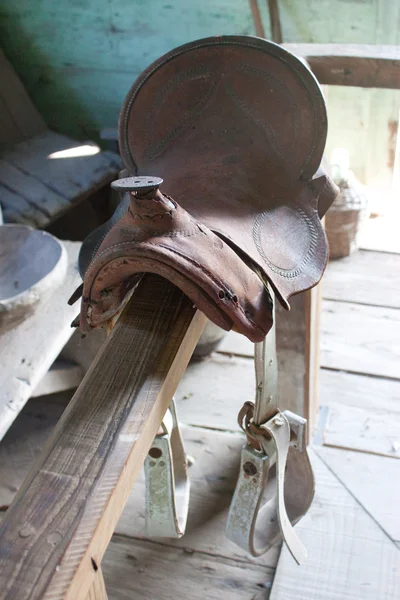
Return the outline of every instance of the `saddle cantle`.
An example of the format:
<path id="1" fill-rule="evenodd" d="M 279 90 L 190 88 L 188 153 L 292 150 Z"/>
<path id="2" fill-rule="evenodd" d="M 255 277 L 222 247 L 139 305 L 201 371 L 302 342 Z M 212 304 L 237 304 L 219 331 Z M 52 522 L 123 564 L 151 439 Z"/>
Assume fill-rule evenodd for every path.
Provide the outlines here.
<path id="1" fill-rule="evenodd" d="M 117 312 L 141 273 L 148 271 L 161 274 L 180 287 L 209 318 L 225 329 L 235 328 L 255 342 L 263 340 L 272 322 L 267 281 L 271 284 L 283 306 L 289 308 L 289 296 L 314 286 L 322 276 L 328 257 L 327 243 L 320 219 L 336 196 L 337 188 L 319 168 L 326 140 L 327 124 L 324 100 L 316 79 L 301 61 L 278 45 L 253 37 L 225 36 L 201 40 L 179 47 L 152 64 L 137 80 L 127 95 L 120 117 L 119 132 L 120 148 L 127 169 L 135 176 L 153 174 L 166 180 L 162 190 L 133 190 L 125 199 L 110 222 L 91 235 L 83 245 L 81 264 L 85 270 L 81 322 L 83 331 L 103 325 Z"/>

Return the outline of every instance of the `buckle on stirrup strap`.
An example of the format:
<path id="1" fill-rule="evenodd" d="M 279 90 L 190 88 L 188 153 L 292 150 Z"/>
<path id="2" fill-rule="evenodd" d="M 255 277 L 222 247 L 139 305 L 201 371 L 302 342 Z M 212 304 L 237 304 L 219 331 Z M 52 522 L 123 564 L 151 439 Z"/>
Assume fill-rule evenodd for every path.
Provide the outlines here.
<path id="1" fill-rule="evenodd" d="M 170 406 L 162 422 L 163 433 L 156 436 L 145 460 L 145 497 L 146 501 L 145 522 L 145 532 L 148 537 L 162 537 L 179 538 L 183 536 L 186 526 L 189 502 L 190 483 L 187 474 L 187 462 L 181 434 L 179 427 L 174 399 L 172 399 Z"/>

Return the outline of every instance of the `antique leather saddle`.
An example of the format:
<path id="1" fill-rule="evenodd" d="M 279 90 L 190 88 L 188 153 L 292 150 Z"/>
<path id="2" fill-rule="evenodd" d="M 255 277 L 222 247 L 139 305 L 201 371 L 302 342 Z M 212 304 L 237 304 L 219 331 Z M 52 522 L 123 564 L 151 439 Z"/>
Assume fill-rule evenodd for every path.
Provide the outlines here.
<path id="1" fill-rule="evenodd" d="M 122 193 L 122 201 L 111 220 L 91 234 L 83 244 L 80 257 L 80 270 L 84 279 L 80 323 L 83 332 L 104 325 L 116 314 L 144 272 L 156 273 L 172 281 L 213 321 L 226 330 L 234 328 L 255 342 L 262 342 L 272 325 L 272 305 L 268 287 L 269 283 L 283 306 L 288 309 L 290 296 L 314 286 L 321 279 L 328 257 L 327 242 L 320 220 L 336 196 L 337 188 L 320 167 L 327 134 L 327 117 L 322 93 L 314 76 L 303 62 L 279 46 L 257 38 L 236 36 L 224 36 L 199 40 L 180 47 L 162 57 L 145 70 L 130 89 L 121 112 L 119 126 L 120 151 L 130 176 L 113 183 Z"/>

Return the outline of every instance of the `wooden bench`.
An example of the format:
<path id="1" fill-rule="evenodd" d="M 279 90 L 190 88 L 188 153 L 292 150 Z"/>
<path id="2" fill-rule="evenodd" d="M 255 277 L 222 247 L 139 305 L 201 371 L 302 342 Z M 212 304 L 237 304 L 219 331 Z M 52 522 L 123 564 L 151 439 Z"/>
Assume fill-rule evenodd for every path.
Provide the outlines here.
<path id="1" fill-rule="evenodd" d="M 121 167 L 120 157 L 113 152 L 103 151 L 91 142 L 80 142 L 63 135 L 48 130 L 44 121 L 31 102 L 25 90 L 12 67 L 0 49 L 0 76 L 5 83 L 0 90 L 0 115 L 2 126 L 0 132 L 0 203 L 3 213 L 4 222 L 26 224 L 34 227 L 44 228 L 73 207 L 101 188 L 108 185 L 116 176 Z"/>

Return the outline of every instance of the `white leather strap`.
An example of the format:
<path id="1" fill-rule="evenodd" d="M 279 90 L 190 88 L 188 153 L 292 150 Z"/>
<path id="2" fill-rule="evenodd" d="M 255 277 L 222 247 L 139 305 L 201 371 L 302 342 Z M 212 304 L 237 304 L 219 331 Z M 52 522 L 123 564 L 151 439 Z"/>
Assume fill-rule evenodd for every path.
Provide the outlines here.
<path id="1" fill-rule="evenodd" d="M 173 399 L 163 421 L 162 427 L 164 433 L 156 436 L 149 452 L 145 460 L 146 496 L 145 527 L 146 535 L 150 537 L 161 537 L 180 538 L 185 533 L 189 502 L 190 484 L 187 473 L 187 463 L 181 434 L 177 418 L 175 403 Z"/>

